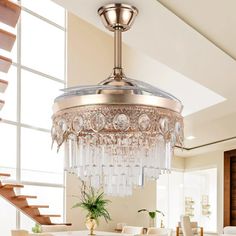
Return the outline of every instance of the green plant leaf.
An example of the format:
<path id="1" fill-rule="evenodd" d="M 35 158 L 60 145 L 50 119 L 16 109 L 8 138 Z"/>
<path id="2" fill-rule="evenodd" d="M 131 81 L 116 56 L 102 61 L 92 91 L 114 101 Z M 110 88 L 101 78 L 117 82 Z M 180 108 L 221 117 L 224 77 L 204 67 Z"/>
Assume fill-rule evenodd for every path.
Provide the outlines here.
<path id="1" fill-rule="evenodd" d="M 165 216 L 163 212 L 158 210 L 155 211 L 160 214 L 164 217 Z"/>
<path id="2" fill-rule="evenodd" d="M 137 211 L 139 212 L 137 213 L 145 211 L 145 212 L 149 212 L 148 211 L 147 209 L 141 209 Z"/>
<path id="3" fill-rule="evenodd" d="M 164 217 L 165 216 L 163 212 L 159 210 L 151 211 L 148 210 L 144 208 L 137 211 L 140 212 L 148 212 L 149 216 L 153 219 L 156 217 L 156 213 L 158 213 L 162 215 Z"/>
<path id="4" fill-rule="evenodd" d="M 89 217 L 96 220 L 97 224 L 98 222 L 98 218 L 103 217 L 107 223 L 111 219 L 110 215 L 106 208 L 106 207 L 111 201 L 107 199 L 104 199 L 104 194 L 103 192 L 95 191 L 92 187 L 88 190 L 90 191 L 84 191 L 82 195 L 81 202 L 74 204 L 72 208 L 80 207 L 81 208 L 87 211 L 87 217 Z"/>
<path id="5" fill-rule="evenodd" d="M 156 215 L 156 214 L 155 210 L 154 212 L 149 212 L 149 216 L 153 219 L 155 219 Z"/>

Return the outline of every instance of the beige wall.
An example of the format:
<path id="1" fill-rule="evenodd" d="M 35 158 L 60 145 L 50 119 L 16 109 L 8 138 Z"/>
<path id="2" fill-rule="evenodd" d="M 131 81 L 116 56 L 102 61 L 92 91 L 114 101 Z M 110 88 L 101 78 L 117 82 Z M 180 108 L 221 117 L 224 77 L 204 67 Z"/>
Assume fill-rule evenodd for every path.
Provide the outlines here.
<path id="1" fill-rule="evenodd" d="M 125 222 L 130 225 L 141 225 L 148 226 L 148 217 L 143 214 L 138 214 L 137 211 L 141 208 L 156 209 L 156 185 L 154 181 L 150 181 L 146 183 L 144 188 L 138 188 L 134 190 L 132 197 L 110 197 L 111 202 L 108 208 L 110 214 L 113 220 L 108 224 L 103 220 L 100 221 L 99 230 L 114 231 L 117 222 Z M 72 206 L 79 200 L 80 192 L 80 182 L 77 177 L 69 175 L 71 176 L 67 176 L 66 206 L 67 208 L 66 212 L 67 216 L 67 222 L 71 222 L 73 226 L 73 229 L 85 229 L 85 223 L 84 225 L 85 217 L 85 212 L 78 208 L 72 209 Z"/>
<path id="2" fill-rule="evenodd" d="M 68 61 L 67 68 L 68 86 L 84 85 L 89 84 L 95 84 L 107 78 L 110 73 L 113 66 L 113 41 L 111 36 L 102 32 L 96 28 L 77 17 L 72 14 L 68 14 L 68 34 L 67 38 L 68 44 L 67 51 L 67 55 Z"/>
<path id="3" fill-rule="evenodd" d="M 185 158 L 180 157 L 176 157 L 176 155 L 172 160 L 172 169 L 175 170 L 184 171 L 185 167 Z"/>

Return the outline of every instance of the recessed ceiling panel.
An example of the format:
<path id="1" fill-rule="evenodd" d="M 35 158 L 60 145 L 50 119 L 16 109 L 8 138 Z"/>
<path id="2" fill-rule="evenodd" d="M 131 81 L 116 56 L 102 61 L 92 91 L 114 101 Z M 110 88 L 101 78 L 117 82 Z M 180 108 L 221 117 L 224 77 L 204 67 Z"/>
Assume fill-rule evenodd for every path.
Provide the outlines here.
<path id="1" fill-rule="evenodd" d="M 206 87 L 188 78 L 165 65 L 141 53 L 136 52 L 134 57 L 132 61 L 126 61 L 126 54 L 124 56 L 125 74 L 134 79 L 140 80 L 146 82 L 163 90 L 167 92 L 172 94 L 180 100 L 181 100 L 184 106 L 183 115 L 186 116 L 207 108 L 211 106 L 215 105 L 226 100 L 224 97 L 220 95 Z"/>

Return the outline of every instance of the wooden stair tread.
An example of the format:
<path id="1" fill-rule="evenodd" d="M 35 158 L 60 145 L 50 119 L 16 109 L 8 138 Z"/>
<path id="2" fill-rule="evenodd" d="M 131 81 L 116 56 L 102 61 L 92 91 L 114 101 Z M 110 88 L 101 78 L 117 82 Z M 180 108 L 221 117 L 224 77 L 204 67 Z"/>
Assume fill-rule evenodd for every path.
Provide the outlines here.
<path id="1" fill-rule="evenodd" d="M 0 71 L 7 73 L 12 63 L 12 60 L 6 57 L 0 55 Z"/>
<path id="2" fill-rule="evenodd" d="M 0 187 L 6 189 L 19 188 L 23 188 L 24 186 L 25 185 L 15 184 L 5 184 Z"/>
<path id="3" fill-rule="evenodd" d="M 12 2 L 7 0 L 0 0 L 0 21 L 10 26 L 15 27 L 18 21 L 20 15 L 21 9 L 21 7 L 15 3 Z"/>
<path id="4" fill-rule="evenodd" d="M 0 91 L 1 93 L 5 92 L 6 89 L 8 85 L 8 82 L 4 80 L 1 80 L 0 78 Z M 1 175 L 0 174 L 0 176 L 1 176 Z"/>
<path id="5" fill-rule="evenodd" d="M 11 175 L 7 173 L 0 173 L 0 177 L 10 177 Z M 1 81 L 1 80 L 0 79 L 0 81 Z"/>
<path id="6" fill-rule="evenodd" d="M 38 215 L 38 217 L 61 217 L 61 215 L 53 214 L 42 214 Z"/>
<path id="7" fill-rule="evenodd" d="M 38 196 L 24 195 L 17 195 L 19 196 L 15 196 L 15 198 L 24 200 L 29 199 L 36 199 L 37 197 Z"/>
<path id="8" fill-rule="evenodd" d="M 37 208 L 35 209 L 40 208 L 49 208 L 49 206 L 47 205 L 30 205 L 25 208 L 28 208 L 34 209 Z"/>
<path id="9" fill-rule="evenodd" d="M 5 49 L 3 50 L 11 51 L 15 42 L 16 38 L 16 35 L 13 34 L 2 29 L 0 29 L 0 48 Z"/>
<path id="10" fill-rule="evenodd" d="M 2 109 L 5 103 L 4 101 L 0 100 L 0 111 Z"/>

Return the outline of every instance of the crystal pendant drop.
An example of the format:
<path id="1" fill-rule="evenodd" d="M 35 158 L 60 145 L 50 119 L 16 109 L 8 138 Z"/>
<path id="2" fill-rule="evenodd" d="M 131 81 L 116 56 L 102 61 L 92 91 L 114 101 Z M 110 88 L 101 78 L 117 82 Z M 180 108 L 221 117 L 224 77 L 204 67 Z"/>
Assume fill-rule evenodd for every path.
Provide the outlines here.
<path id="1" fill-rule="evenodd" d="M 117 114 L 114 118 L 113 123 L 114 127 L 116 130 L 120 130 L 124 131 L 128 129 L 130 124 L 130 120 L 128 116 L 124 114 Z"/>
<path id="2" fill-rule="evenodd" d="M 148 115 L 144 114 L 142 114 L 139 118 L 138 122 L 140 130 L 143 131 L 145 131 L 149 129 L 150 127 L 151 122 L 150 121 L 150 117 L 149 119 Z"/>
<path id="3" fill-rule="evenodd" d="M 72 122 L 72 126 L 75 132 L 78 133 L 83 129 L 84 121 L 83 122 L 83 117 L 81 116 L 76 116 L 73 120 Z"/>
<path id="4" fill-rule="evenodd" d="M 105 117 L 102 113 L 98 113 L 93 116 L 92 117 L 90 121 L 91 127 L 93 131 L 98 132 L 104 128 L 106 121 Z"/>

